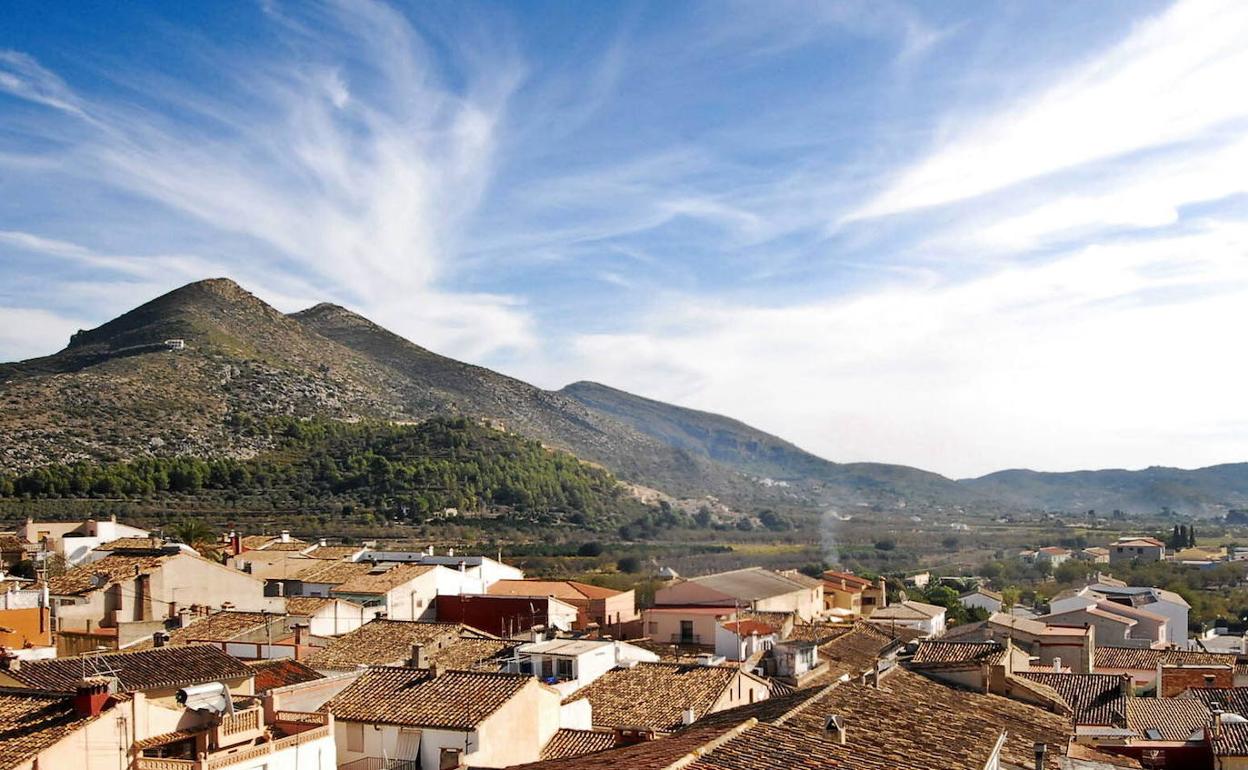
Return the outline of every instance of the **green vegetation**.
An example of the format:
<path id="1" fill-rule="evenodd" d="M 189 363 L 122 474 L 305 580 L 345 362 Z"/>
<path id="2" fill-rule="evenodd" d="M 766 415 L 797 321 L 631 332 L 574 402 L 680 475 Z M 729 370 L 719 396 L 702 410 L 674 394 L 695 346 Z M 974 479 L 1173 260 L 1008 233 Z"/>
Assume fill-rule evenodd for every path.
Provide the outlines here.
<path id="1" fill-rule="evenodd" d="M 275 448 L 253 459 L 148 458 L 113 464 L 79 463 L 45 466 L 17 476 L 0 476 L 0 497 L 45 498 L 188 498 L 225 505 L 247 498 L 262 498 L 275 507 L 337 510 L 350 515 L 359 507 L 371 508 L 391 519 L 421 521 L 455 508 L 456 514 L 506 512 L 543 518 L 577 516 L 580 524 L 593 527 L 632 516 L 646 518 L 648 509 L 630 497 L 608 472 L 585 464 L 568 454 L 548 450 L 538 442 L 497 431 L 466 419 L 433 419 L 415 426 L 271 418 L 237 426 L 248 434 L 266 438 Z"/>

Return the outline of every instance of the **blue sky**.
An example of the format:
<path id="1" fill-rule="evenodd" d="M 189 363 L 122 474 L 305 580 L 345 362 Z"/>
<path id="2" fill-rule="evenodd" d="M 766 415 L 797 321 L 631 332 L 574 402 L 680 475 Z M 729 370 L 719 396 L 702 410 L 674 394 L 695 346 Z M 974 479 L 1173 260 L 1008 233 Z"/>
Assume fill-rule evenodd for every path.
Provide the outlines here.
<path id="1" fill-rule="evenodd" d="M 324 300 L 340 302 L 438 352 L 494 367 L 548 388 L 590 378 L 660 399 L 730 414 L 835 460 L 900 461 L 959 477 L 1004 468 L 1190 466 L 1248 459 L 1248 411 L 1238 339 L 1248 310 L 1248 44 L 1248 7 L 1239 2 L 957 3 L 370 3 L 17 3 L 0 26 L 0 360 L 59 350 L 74 329 L 96 325 L 157 294 L 200 277 L 228 275 L 288 312 Z"/>

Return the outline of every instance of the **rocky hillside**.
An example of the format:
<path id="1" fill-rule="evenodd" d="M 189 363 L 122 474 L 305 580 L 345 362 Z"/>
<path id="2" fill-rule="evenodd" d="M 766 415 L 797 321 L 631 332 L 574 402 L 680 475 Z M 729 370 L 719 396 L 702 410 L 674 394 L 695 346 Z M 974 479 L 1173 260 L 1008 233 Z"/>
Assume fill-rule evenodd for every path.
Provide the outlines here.
<path id="1" fill-rule="evenodd" d="M 1224 466 L 1196 471 L 1165 469 L 1058 474 L 1010 471 L 958 482 L 912 467 L 869 463 L 837 464 L 733 419 L 650 400 L 594 383 L 578 382 L 554 393 L 515 379 L 433 353 L 340 306 L 323 304 L 286 316 L 226 278 L 195 282 L 144 304 L 95 329 L 77 332 L 64 350 L 49 356 L 0 366 L 0 471 L 19 473 L 42 465 L 88 460 L 107 463 L 149 457 L 249 458 L 275 446 L 274 438 L 253 427 L 272 417 L 354 421 L 420 422 L 433 417 L 468 417 L 566 451 L 606 468 L 625 481 L 684 499 L 710 495 L 737 506 L 786 504 L 813 509 L 845 505 L 1055 509 L 1156 511 L 1162 506 L 1195 512 L 1248 503 L 1248 466 Z"/>

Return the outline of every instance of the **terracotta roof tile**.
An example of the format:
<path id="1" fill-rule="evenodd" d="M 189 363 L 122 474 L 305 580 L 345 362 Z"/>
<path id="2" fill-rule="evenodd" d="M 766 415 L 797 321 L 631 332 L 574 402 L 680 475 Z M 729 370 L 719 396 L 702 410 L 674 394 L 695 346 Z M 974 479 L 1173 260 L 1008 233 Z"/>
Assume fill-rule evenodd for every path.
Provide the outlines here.
<path id="1" fill-rule="evenodd" d="M 1004 762 L 1033 767 L 1033 743 L 1042 741 L 1049 746 L 1047 768 L 1058 768 L 1072 730 L 1068 720 L 1032 705 L 939 682 L 897 666 L 882 677 L 878 687 L 853 680 L 832 686 L 783 721 L 783 726 L 821 735 L 830 716 L 839 715 L 847 727 L 844 755 L 848 766 L 859 767 L 860 759 L 886 760 L 882 766 L 905 770 L 928 770 L 932 768 L 983 768 L 1001 732 L 1009 733 L 1001 753 Z"/>
<path id="2" fill-rule="evenodd" d="M 141 550 L 153 550 L 162 548 L 165 544 L 159 537 L 123 537 L 95 546 L 95 551 Z"/>
<path id="3" fill-rule="evenodd" d="M 300 559 L 306 561 L 306 565 L 301 564 L 292 576 L 304 583 L 324 584 L 337 586 L 368 572 L 373 568 L 373 564 L 356 562 L 327 562 L 323 560 L 309 559 Z"/>
<path id="4" fill-rule="evenodd" d="M 1200 701 L 1207 707 L 1217 703 L 1225 711 L 1248 717 L 1248 687 L 1233 687 L 1231 688 L 1192 688 L 1183 693 L 1179 698 L 1193 698 Z"/>
<path id="5" fill-rule="evenodd" d="M 1221 665 L 1236 666 L 1237 656 L 1233 653 L 1216 653 L 1201 651 L 1166 650 L 1112 647 L 1097 645 L 1095 652 L 1095 664 L 1096 668 L 1135 669 L 1155 670 L 1158 665 L 1166 664 L 1191 665 Z"/>
<path id="6" fill-rule="evenodd" d="M 513 766 L 512 770 L 618 770 L 623 767 L 632 770 L 664 770 L 675 762 L 705 749 L 707 745 L 733 735 L 742 725 L 727 726 L 696 727 L 671 737 L 646 741 L 628 746 L 581 756 L 546 760 L 528 764 Z"/>
<path id="7" fill-rule="evenodd" d="M 606 731 L 580 730 L 564 728 L 558 730 L 542 750 L 541 759 L 547 760 L 577 757 L 613 748 L 616 744 L 613 732 Z"/>
<path id="8" fill-rule="evenodd" d="M 581 601 L 608 598 L 618 595 L 623 592 L 614 589 L 573 581 L 531 580 L 498 580 L 487 588 L 488 595 L 517 596 L 551 596 L 566 601 Z"/>
<path id="9" fill-rule="evenodd" d="M 331 589 L 331 593 L 362 594 L 368 595 L 385 593 L 435 569 L 435 565 L 428 565 L 404 563 L 395 565 L 384 570 L 375 567 L 371 570 L 361 573 Z"/>
<path id="10" fill-rule="evenodd" d="M 1126 699 L 1127 728 L 1138 734 L 1141 738 L 1170 741 L 1187 741 L 1194 731 L 1201 729 L 1208 723 L 1210 716 L 1209 709 L 1197 699 L 1176 698 L 1131 697 Z M 1148 734 L 1153 729 L 1159 737 L 1153 738 Z"/>
<path id="11" fill-rule="evenodd" d="M 1214 755 L 1222 757 L 1241 757 L 1248 756 L 1248 723 L 1223 723 L 1218 738 L 1213 741 Z"/>
<path id="12" fill-rule="evenodd" d="M 24 662 L 19 670 L 9 672 L 9 676 L 32 688 L 73 692 L 86 671 L 89 677 L 108 668 L 120 682 L 120 692 L 180 687 L 212 681 L 250 677 L 254 673 L 240 661 L 212 645 L 195 645 L 156 648 L 148 650 L 105 653 L 84 658 L 59 658 Z"/>
<path id="13" fill-rule="evenodd" d="M 995 642 L 960 642 L 922 641 L 910 662 L 912 666 L 962 664 L 990 664 L 999 662 L 1005 653 L 1005 647 Z"/>
<path id="14" fill-rule="evenodd" d="M 419 644 L 428 646 L 430 655 L 440 646 L 446 646 L 458 640 L 462 628 L 459 624 L 375 619 L 351 632 L 335 639 L 327 646 L 313 653 L 304 662 L 315 669 L 350 670 L 363 665 L 390 665 L 400 663 L 410 658 L 412 645 Z"/>
<path id="15" fill-rule="evenodd" d="M 430 663 L 442 666 L 447 669 L 497 671 L 503 663 L 521 643 L 507 640 L 467 638 L 458 638 L 445 647 L 430 654 Z"/>
<path id="16" fill-rule="evenodd" d="M 196 642 L 211 642 L 229 641 L 249 633 L 264 629 L 266 625 L 273 624 L 277 626 L 275 633 L 281 633 L 284 629 L 279 626 L 284 616 L 273 613 L 230 611 L 221 611 L 194 621 L 184 627 L 176 628 L 169 632 L 168 645 L 184 645 Z M 141 642 L 128 646 L 125 650 L 139 650 L 152 648 L 154 642 L 149 638 Z"/>
<path id="17" fill-rule="evenodd" d="M 139 574 L 149 574 L 162 565 L 170 556 L 135 556 L 112 554 L 94 563 L 80 565 L 69 570 L 64 574 L 47 580 L 50 594 L 67 596 L 88 594 L 118 582 L 130 579 Z"/>
<path id="18" fill-rule="evenodd" d="M 251 661 L 246 663 L 256 674 L 254 687 L 256 694 L 261 694 L 277 688 L 325 678 L 320 673 L 300 662 L 290 659 Z"/>
<path id="19" fill-rule="evenodd" d="M 327 709 L 339 720 L 440 729 L 470 729 L 481 723 L 528 685 L 540 686 L 532 677 L 525 675 L 473 672 L 449 671 L 436 676 L 428 670 L 391 667 L 373 667 L 327 703 Z"/>
<path id="20" fill-rule="evenodd" d="M 1016 672 L 1015 676 L 1046 685 L 1056 691 L 1073 708 L 1075 724 L 1126 727 L 1126 695 L 1123 690 L 1123 674 L 1085 674 L 1027 671 Z"/>
<path id="21" fill-rule="evenodd" d="M 735 667 L 642 662 L 630 668 L 615 668 L 569 697 L 567 702 L 588 698 L 592 706 L 592 716 L 595 727 L 637 727 L 669 732 L 683 727 L 683 710 L 693 708 L 695 719 L 707 714 L 721 694 L 741 671 Z"/>
<path id="22" fill-rule="evenodd" d="M 87 723 L 91 719 L 79 717 L 74 708 L 72 698 L 62 694 L 40 693 L 0 687 L 0 770 L 7 770 L 21 764 L 36 754 L 54 744 Z"/>

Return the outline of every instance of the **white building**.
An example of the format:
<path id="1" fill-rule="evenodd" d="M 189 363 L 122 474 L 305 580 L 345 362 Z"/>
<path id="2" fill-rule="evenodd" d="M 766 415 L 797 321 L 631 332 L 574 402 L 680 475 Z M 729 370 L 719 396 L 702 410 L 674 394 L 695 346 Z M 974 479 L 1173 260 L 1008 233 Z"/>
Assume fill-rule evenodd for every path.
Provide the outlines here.
<path id="1" fill-rule="evenodd" d="M 556 639 L 547 641 L 523 644 L 516 649 L 516 656 L 509 666 L 513 672 L 536 676 L 566 696 L 596 680 L 616 666 L 640 662 L 658 662 L 659 656 L 651 651 L 620 641 L 569 639 Z"/>
<path id="2" fill-rule="evenodd" d="M 49 554 L 56 554 L 62 557 L 72 566 L 85 561 L 97 546 L 122 538 L 145 538 L 149 536 L 148 531 L 118 523 L 113 515 L 109 520 L 101 521 L 90 519 L 80 522 L 37 522 L 29 518 L 17 531 L 17 537 L 25 543 L 42 546 L 42 558 Z"/>
<path id="3" fill-rule="evenodd" d="M 727 660 L 736 661 L 746 660 L 758 653 L 770 650 L 781 638 L 780 630 L 763 621 L 754 619 L 741 619 L 729 620 L 717 623 L 715 635 L 715 654 Z"/>
<path id="4" fill-rule="evenodd" d="M 1188 649 L 1188 621 L 1190 606 L 1179 594 L 1167 590 L 1151 587 L 1127 586 L 1120 581 L 1102 578 L 1097 582 L 1079 589 L 1060 593 L 1050 601 L 1050 614 L 1057 614 L 1107 602 L 1165 617 L 1165 641 L 1182 649 Z"/>
<path id="5" fill-rule="evenodd" d="M 946 608 L 911 600 L 894 604 L 876 611 L 866 621 L 884 627 L 899 627 L 917 630 L 933 637 L 943 634 L 946 629 Z"/>
<path id="6" fill-rule="evenodd" d="M 976 588 L 975 590 L 959 596 L 959 602 L 966 608 L 982 608 L 991 614 L 1001 611 L 1003 604 L 1003 598 L 1001 594 L 984 588 Z"/>
<path id="7" fill-rule="evenodd" d="M 359 560 L 380 563 L 410 563 L 443 566 L 449 571 L 439 578 L 439 593 L 450 595 L 487 593 L 490 586 L 501 580 L 522 580 L 525 572 L 517 568 L 484 556 L 455 555 L 454 549 L 448 549 L 447 554 L 437 555 L 431 545 L 426 551 L 371 551 L 362 555 Z"/>

